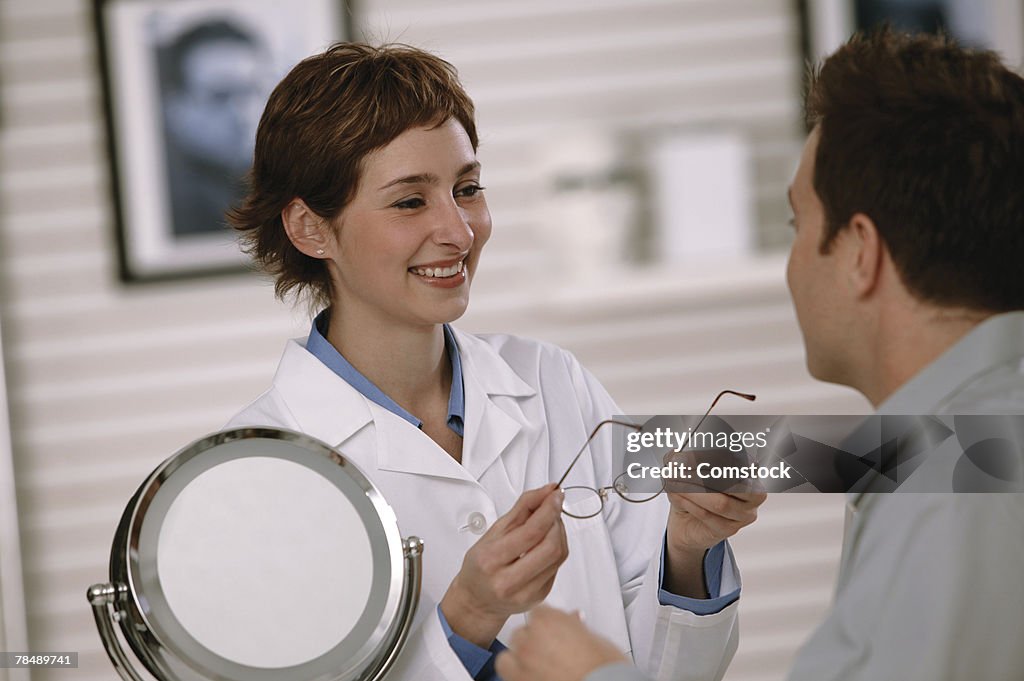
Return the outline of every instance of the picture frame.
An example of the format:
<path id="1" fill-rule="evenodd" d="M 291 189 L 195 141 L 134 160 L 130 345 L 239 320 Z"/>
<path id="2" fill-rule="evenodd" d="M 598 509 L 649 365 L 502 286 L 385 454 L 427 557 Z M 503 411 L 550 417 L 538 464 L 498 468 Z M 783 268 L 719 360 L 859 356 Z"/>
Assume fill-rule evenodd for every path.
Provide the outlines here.
<path id="1" fill-rule="evenodd" d="M 347 11 L 342 0 L 213 0 L 94 0 L 93 9 L 104 97 L 119 279 L 127 284 L 244 271 L 247 260 L 223 214 L 243 197 L 245 172 L 250 168 L 258 121 L 272 88 L 298 61 L 350 36 Z"/>
<path id="2" fill-rule="evenodd" d="M 815 63 L 841 46 L 854 31 L 869 29 L 886 21 L 898 30 L 933 32 L 937 30 L 946 31 L 964 45 L 994 50 L 1000 54 L 1006 64 L 1019 70 L 1024 68 L 1024 5 L 1018 0 L 795 0 L 801 31 L 800 41 L 804 59 L 810 63 Z"/>

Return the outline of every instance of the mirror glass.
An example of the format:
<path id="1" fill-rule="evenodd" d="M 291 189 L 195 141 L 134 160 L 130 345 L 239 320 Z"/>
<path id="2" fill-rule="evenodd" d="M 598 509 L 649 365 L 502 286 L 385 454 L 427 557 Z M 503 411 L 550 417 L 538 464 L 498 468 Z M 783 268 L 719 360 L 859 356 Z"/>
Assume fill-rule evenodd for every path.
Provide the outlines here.
<path id="1" fill-rule="evenodd" d="M 307 467 L 281 458 L 249 457 L 226 461 L 196 476 L 174 497 L 161 524 L 156 550 L 157 572 L 162 592 L 173 615 L 198 643 L 219 656 L 242 665 L 265 668 L 296 666 L 325 654 L 351 633 L 366 608 L 374 574 L 370 539 L 355 507 L 330 480 Z"/>

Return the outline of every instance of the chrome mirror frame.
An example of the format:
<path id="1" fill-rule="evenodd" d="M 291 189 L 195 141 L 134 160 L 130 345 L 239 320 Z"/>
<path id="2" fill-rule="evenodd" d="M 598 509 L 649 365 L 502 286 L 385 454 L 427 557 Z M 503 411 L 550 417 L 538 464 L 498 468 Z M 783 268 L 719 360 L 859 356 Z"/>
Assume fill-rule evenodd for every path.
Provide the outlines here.
<path id="1" fill-rule="evenodd" d="M 110 582 L 92 585 L 87 592 L 99 635 L 113 665 L 124 681 L 144 681 L 118 639 L 114 622 L 118 623 L 124 639 L 144 667 L 160 681 L 377 681 L 388 672 L 401 650 L 413 622 L 421 588 L 423 542 L 417 537 L 401 538 L 394 512 L 371 482 L 353 464 L 328 445 L 297 432 L 273 428 L 239 428 L 209 435 L 189 445 L 157 467 L 145 480 L 127 504 L 111 545 Z M 156 574 L 155 541 L 170 503 L 190 481 L 219 464 L 249 456 L 271 456 L 302 465 L 327 478 L 353 504 L 369 535 L 374 566 L 387 565 L 387 571 L 374 570 L 371 593 L 364 611 L 353 631 L 329 651 L 308 662 L 284 668 L 250 667 L 222 657 L 199 644 L 178 622 L 164 600 Z"/>

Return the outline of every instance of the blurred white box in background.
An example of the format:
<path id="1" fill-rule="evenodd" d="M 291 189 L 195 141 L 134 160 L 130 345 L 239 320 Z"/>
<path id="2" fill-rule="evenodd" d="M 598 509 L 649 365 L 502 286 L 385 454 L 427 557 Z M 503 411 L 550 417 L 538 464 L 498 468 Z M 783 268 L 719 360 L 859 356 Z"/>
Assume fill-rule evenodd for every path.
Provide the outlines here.
<path id="1" fill-rule="evenodd" d="M 653 199 L 654 257 L 663 262 L 687 261 L 702 256 L 744 256 L 751 252 L 755 243 L 751 183 L 752 172 L 749 145 L 741 134 L 731 131 L 689 131 L 666 135 L 655 142 L 651 155 L 650 183 Z"/>
<path id="2" fill-rule="evenodd" d="M 540 208 L 538 225 L 541 237 L 553 266 L 550 276 L 563 281 L 582 283 L 609 277 L 623 265 L 634 230 L 637 188 L 633 179 L 624 173 L 621 144 L 611 130 L 584 125 L 556 130 L 544 144 L 536 166 L 548 189 Z"/>

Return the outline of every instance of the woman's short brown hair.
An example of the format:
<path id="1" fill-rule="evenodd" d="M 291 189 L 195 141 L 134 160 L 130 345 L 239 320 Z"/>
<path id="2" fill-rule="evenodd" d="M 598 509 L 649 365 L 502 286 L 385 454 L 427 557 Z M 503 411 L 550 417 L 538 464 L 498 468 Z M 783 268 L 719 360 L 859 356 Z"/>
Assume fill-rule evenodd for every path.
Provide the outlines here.
<path id="1" fill-rule="evenodd" d="M 332 284 L 325 262 L 296 250 L 286 234 L 280 213 L 295 198 L 301 198 L 318 216 L 330 220 L 337 216 L 357 191 L 362 161 L 369 153 L 384 146 L 410 128 L 440 124 L 455 118 L 465 129 L 475 150 L 478 144 L 473 104 L 459 81 L 455 67 L 439 57 L 407 45 L 374 46 L 358 43 L 336 43 L 325 52 L 303 60 L 279 83 L 270 96 L 257 131 L 254 161 L 249 177 L 249 192 L 243 202 L 228 213 L 228 220 L 239 233 L 243 248 L 258 265 L 275 278 L 275 293 L 282 299 L 290 292 L 308 296 L 312 305 L 320 308 L 331 303 Z"/>

